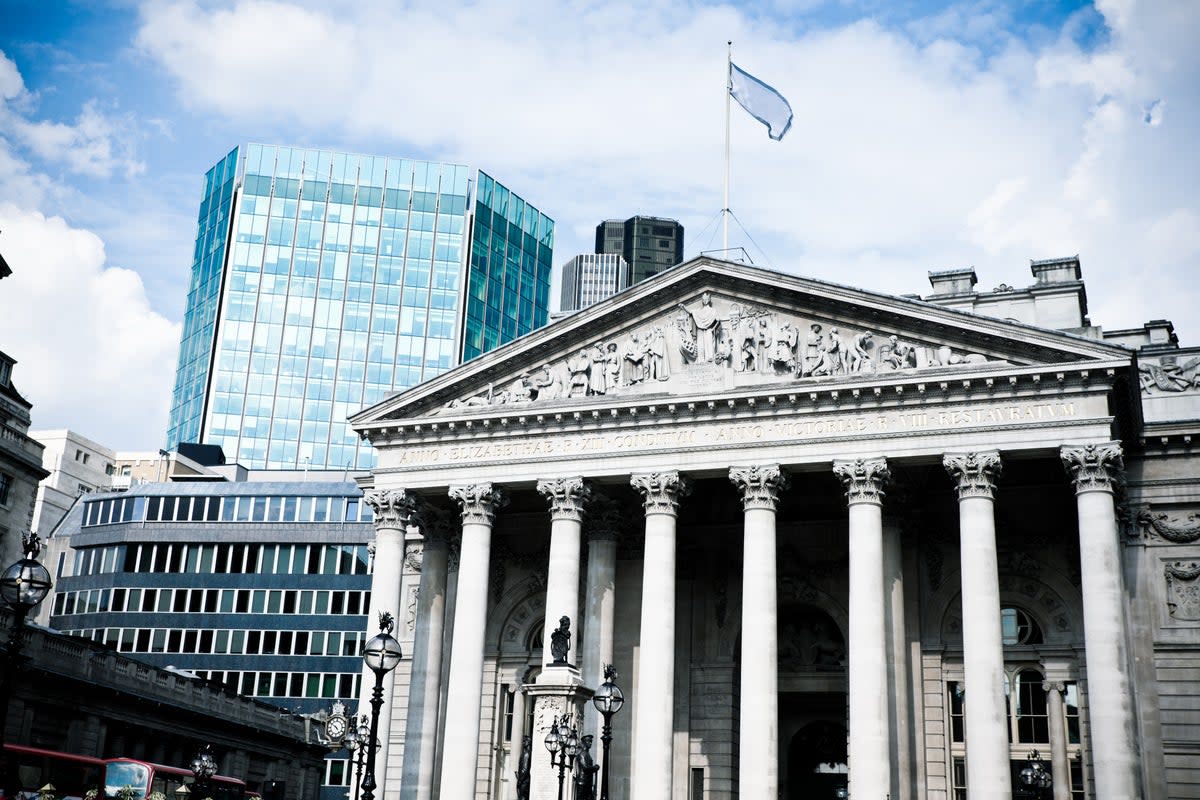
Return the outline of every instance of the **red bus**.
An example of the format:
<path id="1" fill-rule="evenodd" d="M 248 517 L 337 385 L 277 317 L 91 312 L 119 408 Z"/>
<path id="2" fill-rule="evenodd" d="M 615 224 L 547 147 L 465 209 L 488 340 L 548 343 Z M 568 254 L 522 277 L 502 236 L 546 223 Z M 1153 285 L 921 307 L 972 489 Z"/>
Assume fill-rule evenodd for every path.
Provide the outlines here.
<path id="1" fill-rule="evenodd" d="M 187 785 L 189 792 L 186 800 L 244 800 L 246 793 L 245 783 L 238 779 L 219 775 L 211 777 L 203 788 L 197 788 L 194 775 L 190 770 L 126 758 L 106 759 L 104 783 L 104 797 L 116 800 L 145 800 L 155 793 L 161 793 L 163 800 L 182 800 L 175 792 L 180 786 Z"/>
<path id="2" fill-rule="evenodd" d="M 17 798 L 37 798 L 42 787 L 48 785 L 55 787 L 54 796 L 59 800 L 82 800 L 89 790 L 99 790 L 102 784 L 106 765 L 104 760 L 19 745 L 4 744 L 4 752 L 13 786 L 3 789 L 13 789 Z"/>

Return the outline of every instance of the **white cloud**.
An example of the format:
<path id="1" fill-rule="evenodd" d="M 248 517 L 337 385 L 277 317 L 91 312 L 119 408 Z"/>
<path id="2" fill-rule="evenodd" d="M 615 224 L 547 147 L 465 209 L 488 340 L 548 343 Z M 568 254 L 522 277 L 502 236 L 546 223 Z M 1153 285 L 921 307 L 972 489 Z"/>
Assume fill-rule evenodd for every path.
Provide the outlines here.
<path id="1" fill-rule="evenodd" d="M 120 448 L 151 448 L 160 446 L 165 429 L 181 328 L 150 308 L 140 276 L 134 271 L 107 265 L 102 241 L 90 232 L 73 227 L 62 219 L 0 202 L 0 248 L 14 273 L 0 284 L 0 347 L 19 362 L 13 381 L 32 404 L 35 428 L 71 428 Z"/>
<path id="2" fill-rule="evenodd" d="M 1173 316 L 1187 341 L 1199 343 L 1191 252 L 1177 222 L 1200 212 L 1197 99 L 1200 94 L 1200 9 L 1189 0 L 1148 4 L 1100 2 L 1109 40 L 1086 50 L 1075 42 L 1079 20 L 1068 21 L 1058 41 L 1028 42 L 1014 37 L 1004 5 L 968 3 L 894 31 L 870 19 L 834 28 L 787 24 L 729 6 L 707 6 L 678 0 L 529 2 L 294 3 L 236 0 L 214 7 L 181 1 L 145 3 L 137 43 L 178 82 L 180 95 L 201 114 L 216 114 L 248 131 L 294 132 L 305 141 L 332 142 L 355 149 L 460 160 L 487 168 L 558 220 L 556 262 L 589 247 L 591 227 L 602 218 L 643 212 L 679 217 L 696 236 L 721 204 L 724 41 L 735 40 L 734 60 L 787 95 L 797 118 L 783 143 L 770 142 L 759 125 L 734 108 L 733 209 L 777 267 L 898 293 L 923 290 L 925 270 L 974 263 L 984 284 L 1029 284 L 1028 259 L 1080 252 L 1097 324 L 1126 327 L 1153 317 Z M 1141 124 L 1147 104 L 1157 99 L 1173 110 L 1159 125 Z M 1145 304 L 1130 304 L 1123 288 L 1135 276 Z M 1157 263 L 1145 264 L 1142 250 L 1153 239 Z M 690 253 L 706 244 L 692 237 Z"/>
<path id="3" fill-rule="evenodd" d="M 23 148 L 46 164 L 54 167 L 61 166 L 71 173 L 104 179 L 116 174 L 129 178 L 145 172 L 145 165 L 136 155 L 133 141 L 137 135 L 133 118 L 129 115 L 104 113 L 96 101 L 86 102 L 73 123 L 34 119 L 30 109 L 36 105 L 36 98 L 28 92 L 15 63 L 0 50 L 0 140 L 7 140 L 10 147 Z"/>

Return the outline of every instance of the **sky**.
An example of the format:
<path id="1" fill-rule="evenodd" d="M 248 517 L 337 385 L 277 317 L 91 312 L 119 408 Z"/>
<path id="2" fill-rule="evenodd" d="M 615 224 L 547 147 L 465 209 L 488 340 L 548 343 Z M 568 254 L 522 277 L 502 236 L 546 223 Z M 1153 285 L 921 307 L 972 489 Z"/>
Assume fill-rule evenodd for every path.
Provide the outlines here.
<path id="1" fill-rule="evenodd" d="M 686 226 L 688 257 L 720 248 L 727 40 L 737 65 L 781 91 L 796 113 L 782 142 L 735 105 L 732 125 L 731 242 L 760 266 L 885 292 L 928 294 L 928 271 L 974 266 L 981 291 L 1033 283 L 1028 260 L 1079 254 L 1093 323 L 1112 330 L 1170 318 L 1184 346 L 1200 346 L 1196 271 L 1200 256 L 1200 4 L 1192 0 L 937 2 L 930 0 L 756 0 L 739 4 L 696 0 L 349 0 L 0 1 L 0 250 L 15 273 L 0 283 L 0 349 L 18 361 L 13 382 L 33 404 L 34 428 L 70 428 L 115 449 L 155 449 L 164 441 L 204 172 L 236 144 L 254 141 L 465 163 L 488 171 L 556 220 L 555 267 L 590 247 L 598 221 L 643 214 L 676 218 Z"/>

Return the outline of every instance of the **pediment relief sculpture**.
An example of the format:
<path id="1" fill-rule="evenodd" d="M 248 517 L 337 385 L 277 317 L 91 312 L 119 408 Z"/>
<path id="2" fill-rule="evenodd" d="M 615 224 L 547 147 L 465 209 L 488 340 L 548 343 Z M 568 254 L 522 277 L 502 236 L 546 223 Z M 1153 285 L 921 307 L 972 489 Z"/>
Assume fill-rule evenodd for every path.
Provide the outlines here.
<path id="1" fill-rule="evenodd" d="M 533 404 L 566 399 L 633 396 L 691 389 L 709 390 L 764 383 L 815 383 L 894 372 L 915 372 L 935 368 L 986 363 L 992 359 L 981 353 L 879 333 L 864 327 L 846 326 L 718 297 L 707 291 L 685 303 L 678 303 L 673 312 L 643 323 L 629 331 L 592 342 L 566 356 L 522 372 L 506 384 L 493 384 L 447 403 L 446 409 Z"/>

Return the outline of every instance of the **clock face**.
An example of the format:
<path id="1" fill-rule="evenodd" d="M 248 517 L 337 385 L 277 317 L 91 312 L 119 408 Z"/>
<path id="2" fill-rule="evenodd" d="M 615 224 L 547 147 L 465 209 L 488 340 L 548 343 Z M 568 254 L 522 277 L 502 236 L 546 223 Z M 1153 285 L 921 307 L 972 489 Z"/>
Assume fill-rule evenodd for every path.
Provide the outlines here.
<path id="1" fill-rule="evenodd" d="M 328 738 L 332 741 L 341 741 L 344 737 L 347 731 L 347 722 L 345 717 L 340 715 L 334 715 L 329 718 L 326 723 L 326 733 Z"/>

